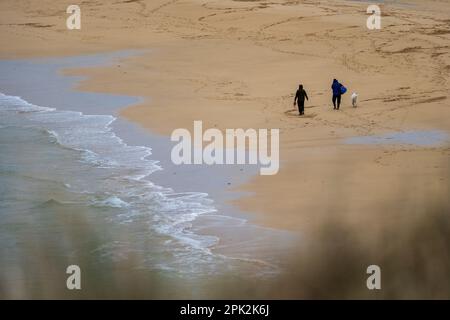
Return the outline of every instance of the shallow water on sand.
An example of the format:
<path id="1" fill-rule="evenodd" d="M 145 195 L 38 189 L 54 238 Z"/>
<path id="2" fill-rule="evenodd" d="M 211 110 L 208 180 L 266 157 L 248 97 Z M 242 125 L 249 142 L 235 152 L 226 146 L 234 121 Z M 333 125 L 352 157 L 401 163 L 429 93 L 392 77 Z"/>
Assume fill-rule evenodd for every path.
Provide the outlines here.
<path id="1" fill-rule="evenodd" d="M 437 146 L 450 142 L 450 136 L 445 132 L 437 130 L 430 130 L 428 131 L 417 131 L 397 132 L 379 135 L 367 136 L 352 137 L 345 140 L 345 143 L 350 144 L 402 144 L 422 146 Z"/>

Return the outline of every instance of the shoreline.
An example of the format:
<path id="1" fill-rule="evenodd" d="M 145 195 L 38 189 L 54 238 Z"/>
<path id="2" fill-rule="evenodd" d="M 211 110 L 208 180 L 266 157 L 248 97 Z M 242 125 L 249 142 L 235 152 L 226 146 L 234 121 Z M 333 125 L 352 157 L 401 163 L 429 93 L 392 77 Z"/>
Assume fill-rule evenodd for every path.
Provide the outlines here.
<path id="1" fill-rule="evenodd" d="M 289 247 L 290 236 L 284 232 L 260 227 L 251 223 L 249 216 L 226 202 L 238 198 L 241 194 L 229 191 L 224 195 L 224 190 L 228 185 L 225 181 L 244 181 L 249 176 L 248 169 L 243 167 L 227 169 L 217 167 L 213 170 L 204 168 L 178 168 L 174 165 L 170 165 L 168 160 L 172 146 L 168 138 L 155 135 L 122 118 L 115 118 L 110 126 L 117 137 L 130 146 L 143 146 L 152 148 L 150 160 L 157 160 L 164 170 L 152 172 L 148 177 L 151 183 L 173 189 L 176 194 L 192 194 L 208 191 L 208 197 L 213 199 L 216 212 L 201 214 L 191 222 L 193 226 L 187 226 L 188 234 L 193 231 L 193 238 L 203 237 L 217 237 L 217 243 L 207 248 L 215 255 L 234 260 L 259 268 L 272 269 L 271 273 L 280 268 L 277 261 L 284 255 L 282 251 Z M 0 61 L 0 67 L 9 77 L 0 79 L 0 86 L 5 94 L 19 96 L 31 103 L 60 110 L 81 112 L 85 115 L 111 115 L 115 117 L 123 106 L 139 102 L 139 98 L 133 97 L 75 91 L 74 84 L 84 81 L 79 77 L 68 77 L 64 71 L 70 68 L 103 64 L 108 65 L 128 54 L 119 52 L 106 55 L 78 56 L 59 59 Z M 27 76 L 33 73 L 39 74 L 40 83 Z M 222 177 L 212 182 L 207 177 L 213 172 L 216 177 Z M 240 177 L 230 176 L 230 171 L 239 172 Z M 176 173 L 176 177 L 171 177 L 171 172 Z M 243 267 L 241 277 L 246 272 Z M 7 70 L 14 70 L 14 77 L 12 72 Z M 117 201 L 123 201 L 119 197 Z"/>

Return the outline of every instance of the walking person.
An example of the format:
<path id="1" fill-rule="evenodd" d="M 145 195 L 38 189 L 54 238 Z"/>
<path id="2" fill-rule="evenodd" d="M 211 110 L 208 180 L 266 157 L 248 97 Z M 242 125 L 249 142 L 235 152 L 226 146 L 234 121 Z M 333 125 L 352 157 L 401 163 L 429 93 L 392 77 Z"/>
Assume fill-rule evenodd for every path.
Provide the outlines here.
<path id="1" fill-rule="evenodd" d="M 341 101 L 342 90 L 341 92 L 342 85 L 335 79 L 334 79 L 331 87 L 332 89 L 333 94 L 332 99 L 333 105 L 335 110 L 339 110 Z"/>
<path id="2" fill-rule="evenodd" d="M 297 102 L 297 106 L 298 104 L 299 115 L 304 115 L 304 109 L 305 97 L 307 101 L 308 100 L 309 100 L 308 96 L 306 92 L 303 88 L 303 85 L 300 84 L 298 89 L 295 95 L 294 102 L 294 106 L 295 106 Z"/>

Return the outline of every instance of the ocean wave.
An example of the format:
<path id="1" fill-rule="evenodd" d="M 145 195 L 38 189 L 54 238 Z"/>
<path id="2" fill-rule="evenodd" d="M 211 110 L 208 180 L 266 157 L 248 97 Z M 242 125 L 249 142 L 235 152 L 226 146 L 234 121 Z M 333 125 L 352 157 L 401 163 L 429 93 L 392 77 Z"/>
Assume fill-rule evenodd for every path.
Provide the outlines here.
<path id="1" fill-rule="evenodd" d="M 131 205 L 120 198 L 115 196 L 110 196 L 105 199 L 101 200 L 93 201 L 93 205 L 95 206 L 104 207 L 123 208 L 128 207 Z"/>
<path id="2" fill-rule="evenodd" d="M 52 198 L 33 207 L 35 208 L 39 208 L 46 209 L 54 207 L 62 207 L 66 205 L 66 204 L 57 200 Z"/>
<path id="3" fill-rule="evenodd" d="M 24 112 L 43 112 L 54 111 L 57 109 L 46 107 L 38 106 L 30 103 L 18 96 L 11 96 L 0 93 L 0 105 L 4 111 L 14 111 L 19 113 Z"/>

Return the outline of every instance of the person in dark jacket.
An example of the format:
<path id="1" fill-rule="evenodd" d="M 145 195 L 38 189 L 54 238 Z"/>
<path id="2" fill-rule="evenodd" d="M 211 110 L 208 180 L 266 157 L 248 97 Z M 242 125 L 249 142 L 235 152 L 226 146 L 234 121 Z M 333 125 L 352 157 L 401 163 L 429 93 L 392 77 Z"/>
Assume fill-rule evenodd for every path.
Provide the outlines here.
<path id="1" fill-rule="evenodd" d="M 297 102 L 298 106 L 299 114 L 302 115 L 304 114 L 304 109 L 305 97 L 308 101 L 309 100 L 308 96 L 306 92 L 303 88 L 303 85 L 299 85 L 299 87 L 295 95 L 294 102 L 294 106 L 295 106 Z"/>
<path id="2" fill-rule="evenodd" d="M 342 84 L 341 84 L 335 79 L 334 79 L 331 87 L 333 93 L 332 100 L 334 108 L 334 109 L 339 110 L 340 105 L 341 101 L 341 90 Z"/>

